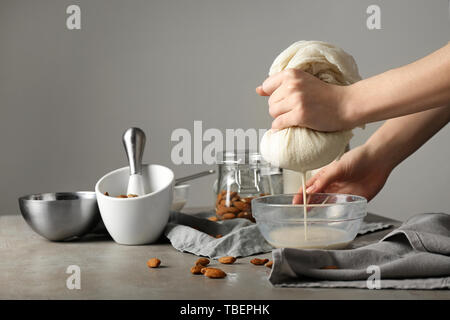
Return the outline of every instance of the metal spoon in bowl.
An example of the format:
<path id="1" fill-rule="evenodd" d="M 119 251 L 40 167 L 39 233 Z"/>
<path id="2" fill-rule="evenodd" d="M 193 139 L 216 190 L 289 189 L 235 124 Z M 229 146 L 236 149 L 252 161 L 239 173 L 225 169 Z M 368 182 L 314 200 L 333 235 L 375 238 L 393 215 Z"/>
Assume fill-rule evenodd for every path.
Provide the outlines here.
<path id="1" fill-rule="evenodd" d="M 142 160 L 146 139 L 145 133 L 142 129 L 133 127 L 126 130 L 123 135 L 122 139 L 123 143 L 129 162 L 130 172 L 130 176 L 127 190 L 127 194 L 134 194 L 140 196 L 145 195 L 147 192 L 146 183 L 142 175 Z"/>

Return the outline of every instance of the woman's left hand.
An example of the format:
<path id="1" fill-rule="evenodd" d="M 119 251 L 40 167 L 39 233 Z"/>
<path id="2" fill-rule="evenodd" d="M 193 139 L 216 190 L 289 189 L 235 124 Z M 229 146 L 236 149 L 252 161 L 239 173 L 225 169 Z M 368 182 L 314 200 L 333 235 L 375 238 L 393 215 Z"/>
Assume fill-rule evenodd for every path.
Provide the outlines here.
<path id="1" fill-rule="evenodd" d="M 356 127 L 356 119 L 352 119 L 352 113 L 347 107 L 347 94 L 350 86 L 339 86 L 326 83 L 307 73 L 297 69 L 286 69 L 267 78 L 262 85 L 256 88 L 256 92 L 262 96 L 269 96 L 269 113 L 275 119 L 272 123 L 272 129 L 282 129 L 295 126 L 306 127 L 320 131 L 337 131 L 349 129 Z"/>

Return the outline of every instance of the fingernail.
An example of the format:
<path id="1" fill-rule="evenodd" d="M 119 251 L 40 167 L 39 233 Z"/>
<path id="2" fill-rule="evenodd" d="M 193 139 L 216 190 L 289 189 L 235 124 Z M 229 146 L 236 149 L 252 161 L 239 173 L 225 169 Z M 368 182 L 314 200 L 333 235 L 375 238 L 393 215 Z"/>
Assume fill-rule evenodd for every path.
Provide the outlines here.
<path id="1" fill-rule="evenodd" d="M 312 185 L 306 189 L 306 193 L 310 193 L 314 191 L 315 187 L 314 184 Z"/>

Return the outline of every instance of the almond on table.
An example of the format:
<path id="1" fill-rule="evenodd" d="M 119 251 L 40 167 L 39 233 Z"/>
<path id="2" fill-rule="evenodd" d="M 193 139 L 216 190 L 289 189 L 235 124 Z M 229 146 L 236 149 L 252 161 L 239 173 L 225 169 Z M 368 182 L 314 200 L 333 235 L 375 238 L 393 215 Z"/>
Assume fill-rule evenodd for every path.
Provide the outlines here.
<path id="1" fill-rule="evenodd" d="M 226 257 L 222 257 L 218 259 L 219 262 L 223 264 L 233 264 L 236 260 L 236 258 L 231 256 L 224 256 Z"/>
<path id="2" fill-rule="evenodd" d="M 195 264 L 198 265 L 207 266 L 210 262 L 211 261 L 207 258 L 199 258 L 196 262 Z"/>
<path id="3" fill-rule="evenodd" d="M 157 258 L 152 258 L 147 261 L 147 266 L 151 268 L 158 268 L 160 266 L 161 262 L 161 260 Z"/>
<path id="4" fill-rule="evenodd" d="M 196 264 L 198 265 L 193 266 L 190 270 L 192 274 L 197 274 L 195 275 L 202 274 L 201 270 L 206 267 L 202 266 L 204 265 Z"/>
<path id="5" fill-rule="evenodd" d="M 208 268 L 204 268 L 204 273 L 202 268 L 202 272 L 206 277 L 213 278 L 222 278 L 226 277 L 226 273 L 222 270 L 217 268 L 206 267 Z"/>
<path id="6" fill-rule="evenodd" d="M 253 259 L 249 262 L 255 265 L 262 265 L 266 264 L 269 260 L 270 259 L 265 259 L 255 258 Z"/>

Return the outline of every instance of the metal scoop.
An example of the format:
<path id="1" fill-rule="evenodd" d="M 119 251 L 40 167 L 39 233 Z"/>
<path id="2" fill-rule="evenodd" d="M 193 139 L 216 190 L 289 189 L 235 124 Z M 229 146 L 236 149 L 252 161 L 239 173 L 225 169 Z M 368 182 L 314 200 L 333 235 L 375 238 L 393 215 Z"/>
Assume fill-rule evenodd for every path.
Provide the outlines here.
<path id="1" fill-rule="evenodd" d="M 142 175 L 142 159 L 144 151 L 145 146 L 146 138 L 144 131 L 139 128 L 133 127 L 126 130 L 123 135 L 122 139 L 125 149 L 129 163 L 130 171 L 130 176 L 127 190 L 127 194 L 132 194 L 140 196 L 147 194 L 147 184 Z"/>
<path id="2" fill-rule="evenodd" d="M 215 170 L 206 170 L 208 171 L 204 171 L 194 174 L 180 178 L 175 179 L 175 185 L 180 185 L 188 181 L 195 179 L 215 173 Z"/>

